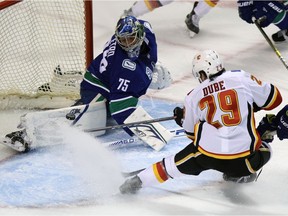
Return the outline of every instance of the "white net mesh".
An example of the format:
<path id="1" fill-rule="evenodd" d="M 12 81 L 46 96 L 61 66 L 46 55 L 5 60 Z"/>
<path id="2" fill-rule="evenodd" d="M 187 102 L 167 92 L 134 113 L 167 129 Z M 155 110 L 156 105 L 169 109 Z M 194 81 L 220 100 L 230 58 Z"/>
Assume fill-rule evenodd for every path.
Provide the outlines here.
<path id="1" fill-rule="evenodd" d="M 63 97 L 69 99 L 74 99 L 79 97 L 79 84 L 86 67 L 85 12 L 84 2 L 77 0 L 49 0 L 45 1 L 25 0 L 1 10 L 0 11 L 0 24 L 1 28 L 0 35 L 0 96 L 5 99 L 10 96 L 24 98 L 37 98 L 44 95 L 51 97 Z"/>

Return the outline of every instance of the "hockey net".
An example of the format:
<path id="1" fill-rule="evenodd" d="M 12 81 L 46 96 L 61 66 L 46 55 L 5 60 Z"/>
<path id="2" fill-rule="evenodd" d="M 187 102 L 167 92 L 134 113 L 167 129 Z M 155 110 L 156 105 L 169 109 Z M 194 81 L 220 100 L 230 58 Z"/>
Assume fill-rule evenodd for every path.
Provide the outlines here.
<path id="1" fill-rule="evenodd" d="M 91 1 L 71 0 L 2 0 L 0 3 L 0 27 L 1 25 L 0 37 L 0 109 L 15 108 L 37 108 L 41 109 L 50 108 L 58 108 L 71 105 L 74 101 L 79 98 L 79 86 L 86 68 L 93 58 L 92 15 L 92 5 Z"/>

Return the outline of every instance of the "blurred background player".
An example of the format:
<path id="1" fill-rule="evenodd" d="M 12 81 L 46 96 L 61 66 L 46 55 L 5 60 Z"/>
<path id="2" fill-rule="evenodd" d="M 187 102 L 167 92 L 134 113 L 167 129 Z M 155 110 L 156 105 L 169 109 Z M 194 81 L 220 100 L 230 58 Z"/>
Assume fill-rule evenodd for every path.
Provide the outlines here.
<path id="1" fill-rule="evenodd" d="M 251 1 L 253 0 L 248 1 L 238 0 L 238 7 L 239 15 L 242 19 L 248 23 L 254 23 L 253 17 L 255 17 L 257 20 L 260 19 L 260 27 L 266 27 L 273 23 L 273 24 L 277 26 L 280 30 L 272 35 L 273 42 L 283 42 L 287 40 L 288 36 L 288 17 L 287 13 L 288 7 L 288 1 Z"/>
<path id="2" fill-rule="evenodd" d="M 199 1 L 194 2 L 194 5 L 192 11 L 186 16 L 185 23 L 187 27 L 190 31 L 189 32 L 191 37 L 192 37 L 200 32 L 199 23 L 200 19 L 208 13 L 212 8 L 216 6 L 219 0 L 208 0 L 206 1 Z M 136 17 L 138 17 L 147 13 L 154 10 L 155 9 L 164 6 L 173 2 L 173 0 L 140 0 L 135 2 L 134 3 L 129 9 L 128 9 L 124 11 L 124 15 L 132 15 Z"/>
<path id="3" fill-rule="evenodd" d="M 262 82 L 252 75 L 242 70 L 236 70 L 226 71 L 221 60 L 216 52 L 211 50 L 206 50 L 195 55 L 193 61 L 192 71 L 194 75 L 199 81 L 200 85 L 188 93 L 184 102 L 184 108 L 176 107 L 173 112 L 177 123 L 185 129 L 187 136 L 193 141 L 189 145 L 179 152 L 160 161 L 145 169 L 131 179 L 126 180 L 124 184 L 120 186 L 121 193 L 134 193 L 143 187 L 147 187 L 167 181 L 169 179 L 179 177 L 186 175 L 198 175 L 203 171 L 211 169 L 216 170 L 223 173 L 224 180 L 240 183 L 253 182 L 257 176 L 256 172 L 262 168 L 269 160 L 271 156 L 270 147 L 268 143 L 272 141 L 271 134 L 278 130 L 277 134 L 280 139 L 287 138 L 288 130 L 288 106 L 284 107 L 277 116 L 278 121 L 269 121 L 266 116 L 261 122 L 257 132 L 254 120 L 254 112 L 261 110 L 271 110 L 279 106 L 282 101 L 281 94 L 275 86 L 266 82 Z"/>

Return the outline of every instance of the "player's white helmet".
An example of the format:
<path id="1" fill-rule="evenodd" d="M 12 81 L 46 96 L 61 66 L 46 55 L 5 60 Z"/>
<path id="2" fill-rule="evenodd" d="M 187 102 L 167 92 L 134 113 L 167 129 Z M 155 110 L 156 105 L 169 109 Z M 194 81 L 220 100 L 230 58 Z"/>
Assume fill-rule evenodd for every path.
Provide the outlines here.
<path id="1" fill-rule="evenodd" d="M 194 57 L 192 64 L 192 71 L 193 75 L 199 80 L 200 84 L 203 80 L 200 79 L 200 71 L 204 72 L 208 78 L 217 73 L 223 70 L 223 64 L 217 52 L 212 50 L 204 50 L 204 51 L 197 53 Z"/>

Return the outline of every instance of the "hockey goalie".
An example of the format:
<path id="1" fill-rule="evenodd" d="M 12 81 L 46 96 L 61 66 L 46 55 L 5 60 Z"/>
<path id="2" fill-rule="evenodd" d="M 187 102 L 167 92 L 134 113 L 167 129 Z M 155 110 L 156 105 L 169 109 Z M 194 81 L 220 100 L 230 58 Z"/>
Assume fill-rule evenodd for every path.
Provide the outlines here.
<path id="1" fill-rule="evenodd" d="M 89 104 L 82 104 L 82 102 L 77 101 L 75 105 L 67 108 L 57 109 L 27 113 L 20 118 L 20 122 L 18 126 L 19 130 L 8 134 L 0 141 L 3 144 L 10 147 L 19 152 L 27 152 L 32 148 L 37 148 L 40 139 L 42 143 L 51 141 L 56 144 L 62 140 L 53 131 L 57 132 L 61 125 L 66 124 L 66 125 L 75 127 L 83 131 L 88 131 L 94 136 L 100 136 L 105 134 L 105 130 L 97 130 L 97 128 L 105 128 L 107 123 L 107 119 L 111 119 L 109 122 L 115 123 L 109 110 L 109 105 L 106 100 L 102 100 L 102 96 L 99 94 Z M 129 129 L 132 133 L 132 136 L 137 136 L 146 144 L 150 145 L 154 149 L 158 151 L 162 149 L 165 145 L 172 137 L 169 131 L 164 128 L 160 123 L 150 123 L 130 127 Z M 156 64 L 153 73 L 153 77 L 149 89 L 161 89 L 170 85 L 172 80 L 169 71 L 165 67 L 160 64 Z M 152 118 L 141 106 L 137 106 L 129 116 L 123 123 L 128 124 L 139 121 L 152 120 Z M 53 83 L 46 83 L 45 86 L 53 86 Z M 49 128 L 49 133 L 47 133 L 47 128 Z M 168 77 L 168 81 L 164 80 Z M 97 132 L 90 132 L 95 130 Z M 51 138 L 51 131 L 53 135 Z"/>
<path id="2" fill-rule="evenodd" d="M 156 39 L 150 24 L 147 21 L 139 20 L 132 16 L 128 16 L 120 19 L 117 23 L 115 33 L 106 44 L 102 53 L 95 58 L 87 69 L 83 80 L 80 84 L 80 92 L 81 98 L 71 107 L 65 109 L 37 112 L 39 113 L 30 113 L 22 117 L 20 125 L 21 130 L 8 134 L 4 140 L 5 144 L 19 151 L 27 151 L 37 139 L 40 139 L 45 132 L 41 132 L 41 125 L 48 124 L 57 131 L 56 123 L 61 122 L 73 121 L 73 125 L 85 131 L 92 128 L 102 127 L 106 125 L 106 115 L 110 116 L 115 120 L 117 124 L 123 124 L 143 120 L 151 119 L 151 117 L 143 108 L 138 106 L 139 97 L 145 95 L 148 88 L 157 89 L 162 89 L 169 86 L 172 81 L 169 71 L 157 62 L 157 48 Z M 122 127 L 131 136 L 136 135 L 147 144 L 157 151 L 161 150 L 173 136 L 159 122 L 147 125 L 138 125 L 135 127 Z M 56 119 L 52 123 L 46 119 Z"/>

